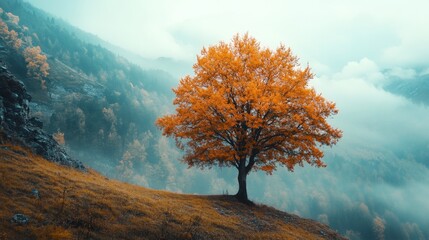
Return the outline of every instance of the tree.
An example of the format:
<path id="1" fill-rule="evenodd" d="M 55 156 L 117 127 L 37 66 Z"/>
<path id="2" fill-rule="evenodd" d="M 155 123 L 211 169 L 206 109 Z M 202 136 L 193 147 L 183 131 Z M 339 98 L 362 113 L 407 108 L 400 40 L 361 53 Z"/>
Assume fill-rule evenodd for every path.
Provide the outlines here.
<path id="1" fill-rule="evenodd" d="M 260 47 L 260 43 L 247 34 L 241 37 L 237 34 L 229 44 L 222 42 L 214 46 L 203 48 L 193 68 L 195 75 L 182 78 L 177 88 L 173 90 L 176 95 L 174 102 L 176 106 L 176 113 L 159 118 L 156 123 L 163 131 L 164 135 L 174 137 L 178 147 L 186 151 L 183 159 L 190 167 L 233 166 L 237 168 L 239 189 L 236 196 L 241 202 L 249 202 L 247 194 L 246 178 L 251 170 L 261 170 L 271 174 L 279 164 L 293 172 L 295 165 L 303 166 L 304 162 L 319 167 L 326 166 L 322 161 L 323 153 L 319 148 L 323 145 L 330 146 L 334 145 L 342 135 L 341 131 L 330 126 L 326 119 L 337 112 L 334 103 L 326 100 L 307 84 L 313 76 L 308 66 L 302 70 L 297 59 L 290 50 L 282 45 L 274 51 Z"/>
<path id="2" fill-rule="evenodd" d="M 47 59 L 46 55 L 43 54 L 40 47 L 36 46 L 37 47 L 28 47 L 24 49 L 23 55 L 27 64 L 27 68 L 28 74 L 29 76 L 39 80 L 41 81 L 42 88 L 46 88 L 45 84 L 45 80 L 43 80 L 43 78 L 48 76 L 49 72 L 49 64 L 47 63 Z"/>
<path id="3" fill-rule="evenodd" d="M 9 31 L 8 25 L 0 18 L 0 37 L 4 39 L 5 43 L 10 47 L 14 48 L 17 52 L 19 50 L 22 44 L 22 40 L 18 37 L 18 33 L 14 30 Z"/>

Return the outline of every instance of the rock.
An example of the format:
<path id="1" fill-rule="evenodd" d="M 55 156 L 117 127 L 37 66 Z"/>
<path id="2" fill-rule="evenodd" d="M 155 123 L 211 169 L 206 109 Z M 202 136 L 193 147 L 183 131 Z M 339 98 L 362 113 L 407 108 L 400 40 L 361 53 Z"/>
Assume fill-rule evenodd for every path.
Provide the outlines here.
<path id="1" fill-rule="evenodd" d="M 34 117 L 33 117 L 29 119 L 29 123 L 34 126 L 39 128 L 43 128 L 43 122 L 38 119 Z"/>
<path id="2" fill-rule="evenodd" d="M 35 196 L 36 199 L 39 199 L 40 198 L 40 194 L 38 190 L 36 189 L 32 189 L 32 195 Z"/>
<path id="3" fill-rule="evenodd" d="M 4 120 L 4 108 L 3 103 L 3 99 L 0 95 L 0 127 L 1 127 Z"/>
<path id="4" fill-rule="evenodd" d="M 50 134 L 48 134 L 42 129 L 43 125 L 41 121 L 33 117 L 30 117 L 29 101 L 31 101 L 31 97 L 27 92 L 23 83 L 15 78 L 8 72 L 6 68 L 2 68 L 0 71 L 0 131 L 11 141 L 29 148 L 35 153 L 40 155 L 50 161 L 83 170 L 85 170 L 85 168 L 81 162 L 70 157 L 65 151 L 53 138 Z"/>
<path id="5" fill-rule="evenodd" d="M 28 223 L 29 221 L 29 217 L 23 214 L 15 214 L 12 218 L 11 222 L 14 223 L 24 225 Z"/>

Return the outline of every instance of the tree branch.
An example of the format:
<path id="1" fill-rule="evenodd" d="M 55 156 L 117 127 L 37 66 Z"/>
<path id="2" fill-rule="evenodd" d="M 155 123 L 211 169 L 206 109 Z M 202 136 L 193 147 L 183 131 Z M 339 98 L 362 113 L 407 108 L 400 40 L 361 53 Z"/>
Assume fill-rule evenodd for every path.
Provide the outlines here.
<path id="1" fill-rule="evenodd" d="M 249 156 L 249 161 L 248 166 L 247 164 L 245 171 L 246 169 L 246 174 L 248 174 L 253 167 L 255 163 L 257 153 L 254 153 L 252 150 L 252 153 L 250 157 Z"/>

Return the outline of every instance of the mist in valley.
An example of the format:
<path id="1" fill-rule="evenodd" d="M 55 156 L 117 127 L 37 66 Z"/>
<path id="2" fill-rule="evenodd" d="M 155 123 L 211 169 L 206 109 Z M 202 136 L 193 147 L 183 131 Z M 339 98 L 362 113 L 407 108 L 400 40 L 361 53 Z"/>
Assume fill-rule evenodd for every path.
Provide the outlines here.
<path id="1" fill-rule="evenodd" d="M 340 72 L 315 78 L 312 82 L 315 88 L 327 98 L 336 102 L 340 113 L 330 121 L 333 125 L 343 130 L 344 136 L 336 146 L 325 149 L 325 161 L 328 167 L 319 169 L 310 167 L 298 168 L 292 173 L 280 168 L 271 176 L 253 171 L 249 176 L 249 196 L 256 202 L 270 205 L 306 217 L 313 218 L 329 225 L 351 239 L 426 239 L 428 235 L 427 215 L 429 206 L 426 200 L 429 195 L 429 171 L 428 167 L 429 149 L 429 107 L 400 95 L 393 94 L 383 89 L 384 85 L 388 84 L 394 73 L 390 70 L 380 70 L 375 62 L 365 58 L 357 62 L 349 62 Z M 236 169 L 214 168 L 204 170 L 189 168 L 179 161 L 181 153 L 175 146 L 173 141 L 161 136 L 157 130 L 152 130 L 152 134 L 142 138 L 141 145 L 136 154 L 141 159 L 134 159 L 135 165 L 125 178 L 116 166 L 93 166 L 111 176 L 148 187 L 168 190 L 176 192 L 202 194 L 235 194 L 238 188 L 236 181 Z M 171 105 L 166 112 L 173 111 Z M 151 152 L 148 157 L 147 151 Z"/>
<path id="2" fill-rule="evenodd" d="M 428 106 L 383 90 L 383 84 L 387 84 L 393 73 L 389 71 L 380 70 L 374 62 L 367 58 L 360 61 L 348 63 L 341 71 L 332 75 L 316 77 L 313 81 L 314 87 L 325 96 L 337 103 L 340 113 L 331 120 L 332 124 L 344 131 L 344 136 L 336 146 L 325 149 L 325 161 L 328 167 L 319 169 L 310 167 L 298 168 L 292 173 L 280 168 L 271 176 L 253 171 L 249 176 L 249 196 L 256 202 L 270 205 L 306 217 L 316 219 L 333 227 L 351 239 L 426 239 L 428 235 L 427 215 L 429 206 L 426 200 L 429 195 L 429 171 L 428 167 L 429 149 L 429 110 Z M 160 136 L 156 145 L 157 157 L 165 175 L 162 188 L 177 192 L 201 194 L 235 194 L 238 188 L 236 181 L 236 169 L 214 168 L 205 170 L 189 169 L 178 161 L 181 155 L 172 142 Z M 157 187 L 146 168 L 137 172 L 131 181 L 148 187 Z"/>
<path id="3" fill-rule="evenodd" d="M 298 167 L 293 173 L 280 168 L 271 176 L 253 171 L 249 176 L 249 197 L 256 202 L 273 206 L 301 216 L 315 219 L 329 225 L 351 239 L 426 239 L 429 235 L 427 221 L 429 205 L 426 200 L 429 195 L 429 125 L 429 107 L 404 96 L 392 93 L 383 89 L 394 79 L 404 81 L 414 81 L 408 77 L 397 73 L 414 72 L 412 77 L 423 76 L 427 73 L 408 69 L 382 69 L 372 60 L 366 58 L 348 63 L 339 72 L 315 77 L 311 82 L 314 88 L 328 99 L 335 101 L 340 112 L 330 120 L 333 125 L 343 130 L 344 136 L 336 146 L 324 149 L 327 168 Z M 110 176 L 148 187 L 183 193 L 204 194 L 235 194 L 238 188 L 236 181 L 236 168 L 190 169 L 179 161 L 182 154 L 175 146 L 173 141 L 161 136 L 159 131 L 153 128 L 151 132 L 141 137 L 141 141 L 129 146 L 138 158 L 133 159 L 134 164 L 127 173 L 124 168 L 107 164 L 104 157 L 104 161 L 98 161 L 94 167 Z M 162 111 L 155 111 L 160 116 L 175 109 L 169 105 Z M 150 102 L 159 102 L 155 95 Z M 119 162 L 113 159 L 107 162 Z M 80 155 L 86 159 L 91 158 Z"/>

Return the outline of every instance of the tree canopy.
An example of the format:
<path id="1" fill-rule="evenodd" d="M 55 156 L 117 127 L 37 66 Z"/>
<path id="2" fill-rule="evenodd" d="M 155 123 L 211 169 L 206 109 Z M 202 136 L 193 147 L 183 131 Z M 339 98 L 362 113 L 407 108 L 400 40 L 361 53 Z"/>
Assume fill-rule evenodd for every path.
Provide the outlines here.
<path id="1" fill-rule="evenodd" d="M 342 135 L 341 131 L 330 126 L 326 119 L 338 112 L 334 103 L 326 100 L 307 84 L 313 75 L 308 67 L 301 69 L 297 57 L 292 54 L 290 49 L 282 45 L 275 50 L 261 47 L 257 40 L 245 33 L 243 37 L 236 35 L 230 43 L 220 42 L 219 44 L 202 49 L 193 68 L 195 75 L 182 78 L 177 88 L 173 90 L 176 95 L 174 102 L 176 106 L 176 113 L 157 119 L 157 123 L 164 135 L 174 137 L 179 148 L 185 150 L 183 161 L 190 166 L 204 167 L 216 165 L 223 166 L 235 166 L 239 171 L 239 191 L 237 195 L 240 200 L 247 201 L 246 176 L 252 169 L 264 171 L 271 174 L 280 164 L 292 172 L 297 164 L 301 166 L 305 163 L 319 167 L 325 166 L 322 160 L 323 152 L 319 149 L 322 145 L 333 146 Z"/>

